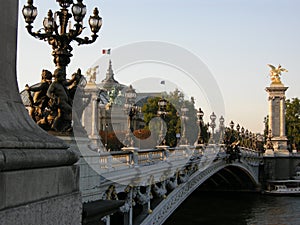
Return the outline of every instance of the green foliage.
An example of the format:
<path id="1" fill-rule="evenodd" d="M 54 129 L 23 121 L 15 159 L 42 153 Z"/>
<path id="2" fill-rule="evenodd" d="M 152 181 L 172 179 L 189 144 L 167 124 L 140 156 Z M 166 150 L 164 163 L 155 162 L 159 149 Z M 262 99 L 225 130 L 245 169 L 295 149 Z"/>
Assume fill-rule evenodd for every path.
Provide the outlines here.
<path id="1" fill-rule="evenodd" d="M 188 139 L 188 144 L 194 144 L 197 138 L 198 130 L 197 120 L 196 113 L 197 113 L 195 108 L 193 99 L 190 101 L 184 99 L 184 94 L 177 89 L 173 92 L 171 92 L 164 97 L 167 101 L 166 111 L 167 113 L 163 118 L 167 126 L 167 130 L 165 138 L 166 144 L 172 147 L 176 146 L 177 144 L 176 134 L 179 133 L 182 135 L 183 130 L 182 127 L 182 122 L 180 118 L 181 116 L 181 109 L 184 105 L 188 109 L 185 116 L 189 117 L 186 123 L 186 135 Z M 160 99 L 160 97 L 154 97 L 148 99 L 147 103 L 142 107 L 142 111 L 144 115 L 144 120 L 146 124 L 146 127 L 149 127 L 149 123 L 153 118 L 157 117 L 158 106 L 158 102 Z M 205 136 L 205 140 L 208 140 L 207 126 L 203 126 L 203 133 Z M 157 133 L 159 133 L 160 125 L 155 127 Z"/>
<path id="2" fill-rule="evenodd" d="M 290 100 L 291 99 L 286 100 L 286 134 L 290 144 L 295 149 L 299 149 L 300 147 L 300 100 L 297 98 L 293 98 Z"/>
<path id="3" fill-rule="evenodd" d="M 300 149 L 300 100 L 297 98 L 293 98 L 290 100 L 291 99 L 286 100 L 286 134 L 289 142 L 290 148 L 296 149 Z M 264 131 L 264 135 L 265 139 L 266 140 L 268 132 L 268 121 L 269 119 L 267 115 L 264 120 L 265 127 Z"/>

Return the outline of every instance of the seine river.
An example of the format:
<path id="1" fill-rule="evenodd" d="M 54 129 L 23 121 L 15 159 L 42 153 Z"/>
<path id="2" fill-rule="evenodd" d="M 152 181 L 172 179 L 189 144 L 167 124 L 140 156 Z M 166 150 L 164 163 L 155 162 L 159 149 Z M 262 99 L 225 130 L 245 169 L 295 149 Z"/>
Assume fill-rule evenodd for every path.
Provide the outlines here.
<path id="1" fill-rule="evenodd" d="M 172 215 L 163 225 L 300 225 L 300 197 L 290 197 L 268 196 L 255 193 L 215 192 L 194 192 Z"/>

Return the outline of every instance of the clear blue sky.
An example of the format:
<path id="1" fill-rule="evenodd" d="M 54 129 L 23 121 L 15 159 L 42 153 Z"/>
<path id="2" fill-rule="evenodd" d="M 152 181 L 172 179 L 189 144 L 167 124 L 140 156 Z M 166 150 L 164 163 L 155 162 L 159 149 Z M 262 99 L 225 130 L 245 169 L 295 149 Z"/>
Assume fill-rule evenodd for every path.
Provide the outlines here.
<path id="1" fill-rule="evenodd" d="M 89 46 L 78 46 L 74 43 L 73 57 L 68 68 L 69 74 L 73 73 L 79 66 L 84 72 L 101 57 L 101 49 L 106 48 L 116 49 L 121 46 L 136 42 L 154 40 L 174 44 L 190 51 L 199 57 L 207 66 L 213 75 L 223 95 L 226 113 L 225 118 L 227 124 L 232 120 L 255 132 L 261 132 L 263 128 L 263 117 L 268 114 L 267 95 L 264 89 L 270 84 L 267 64 L 281 65 L 290 71 L 282 75 L 282 82 L 289 87 L 286 98 L 300 97 L 300 71 L 299 67 L 300 57 L 300 0 L 294 0 L 155 0 L 105 0 L 101 1 L 91 0 L 84 1 L 88 8 L 88 14 L 91 14 L 93 7 L 98 5 L 103 21 L 103 26 L 100 32 L 100 38 L 93 44 Z M 19 23 L 18 54 L 18 77 L 20 90 L 26 83 L 31 84 L 37 83 L 40 79 L 40 73 L 43 68 L 53 71 L 54 67 L 51 54 L 51 47 L 45 42 L 36 40 L 26 33 L 25 26 L 22 15 L 20 15 Z M 42 20 L 46 15 L 49 8 L 58 10 L 56 0 L 34 0 L 34 5 L 38 7 L 38 17 L 34 24 L 35 29 L 42 28 Z M 121 82 L 130 82 L 130 77 L 121 77 L 116 73 L 115 78 Z M 20 13 L 23 6 L 27 1 L 20 0 Z M 132 81 L 136 78 L 139 74 L 132 74 Z M 196 101 L 202 98 L 199 96 L 194 96 Z M 88 15 L 85 19 L 85 26 L 87 26 Z M 101 80 L 106 74 L 101 74 Z M 88 27 L 85 34 L 89 34 Z M 202 105 L 198 101 L 196 105 Z M 212 112 L 206 112 L 207 116 Z M 183 89 L 188 87 L 179 87 Z"/>

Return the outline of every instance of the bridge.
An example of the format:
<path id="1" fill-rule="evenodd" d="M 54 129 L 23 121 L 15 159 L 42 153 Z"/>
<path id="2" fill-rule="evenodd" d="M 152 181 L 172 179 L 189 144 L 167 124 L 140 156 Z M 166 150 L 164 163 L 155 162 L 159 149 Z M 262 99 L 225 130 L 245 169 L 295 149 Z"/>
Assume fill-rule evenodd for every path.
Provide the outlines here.
<path id="1" fill-rule="evenodd" d="M 114 224 L 123 220 L 123 224 L 127 224 L 131 225 L 138 224 L 162 224 L 187 197 L 193 193 L 197 188 L 216 189 L 220 188 L 238 190 L 258 191 L 260 187 L 259 176 L 259 167 L 262 162 L 262 155 L 257 151 L 243 147 L 238 148 L 235 157 L 229 154 L 224 144 L 204 144 L 193 146 L 186 145 L 173 148 L 166 146 L 158 146 L 154 149 L 150 149 L 126 148 L 121 151 L 105 152 L 96 152 L 91 149 L 89 141 L 83 139 L 74 141 L 68 138 L 63 138 L 81 152 L 81 158 L 78 163 L 80 167 L 80 189 L 82 193 L 82 200 L 84 204 L 90 204 L 87 202 L 96 202 L 100 200 L 108 200 L 112 202 L 120 200 L 124 201 L 122 206 L 115 210 L 115 214 L 107 215 L 101 220 L 108 224 Z M 86 217 L 82 219 L 88 224 L 100 220 L 97 216 Z"/>
<path id="2" fill-rule="evenodd" d="M 89 137 L 79 136 L 53 136 L 44 131 L 29 117 L 18 92 L 16 76 L 16 65 L 18 0 L 4 1 L 0 10 L 7 20 L 0 20 L 0 27 L 4 35 L 0 35 L 0 64 L 0 97 L 0 224 L 41 224 L 45 225 L 62 224 L 112 224 L 121 223 L 127 225 L 137 225 L 162 224 L 186 198 L 199 188 L 205 190 L 209 189 L 260 190 L 260 174 L 264 171 L 264 178 L 279 179 L 286 179 L 292 175 L 295 167 L 300 165 L 300 156 L 295 152 L 288 152 L 286 148 L 287 142 L 285 135 L 284 106 L 284 93 L 286 89 L 277 77 L 273 85 L 267 89 L 269 94 L 270 116 L 269 124 L 272 129 L 265 157 L 248 145 L 236 146 L 230 149 L 228 145 L 210 143 L 191 146 L 186 143 L 174 148 L 162 145 L 152 149 L 141 149 L 134 147 L 126 147 L 119 151 L 106 151 L 96 146 L 100 139 L 97 135 L 98 116 L 98 92 L 91 90 L 91 117 L 84 117 L 94 121 L 88 133 Z"/>

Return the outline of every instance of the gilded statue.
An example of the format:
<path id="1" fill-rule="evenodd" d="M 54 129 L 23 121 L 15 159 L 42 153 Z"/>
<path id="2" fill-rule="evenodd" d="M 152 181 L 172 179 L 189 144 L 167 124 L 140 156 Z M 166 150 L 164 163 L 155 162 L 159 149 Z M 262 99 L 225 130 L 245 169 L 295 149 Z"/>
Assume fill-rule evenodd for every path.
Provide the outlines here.
<path id="1" fill-rule="evenodd" d="M 270 71 L 270 76 L 272 83 L 282 84 L 281 83 L 280 77 L 282 72 L 288 72 L 288 70 L 284 68 L 279 64 L 277 68 L 274 66 L 270 64 L 266 64 L 271 68 Z"/>

